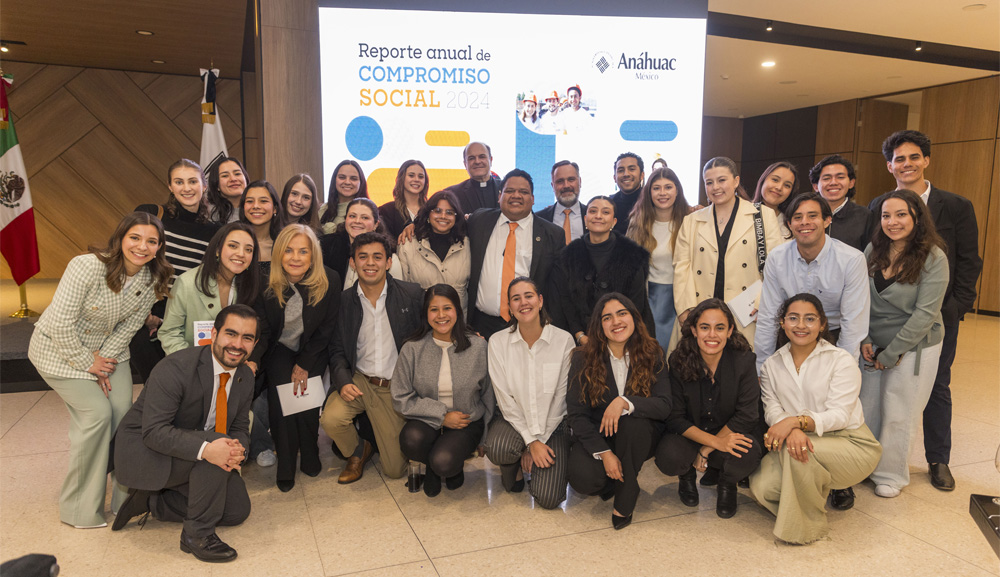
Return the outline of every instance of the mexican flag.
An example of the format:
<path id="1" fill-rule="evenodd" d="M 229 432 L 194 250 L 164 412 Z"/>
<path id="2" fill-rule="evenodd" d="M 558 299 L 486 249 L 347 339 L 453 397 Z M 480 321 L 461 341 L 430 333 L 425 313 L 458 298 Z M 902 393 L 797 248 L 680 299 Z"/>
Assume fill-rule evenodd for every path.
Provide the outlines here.
<path id="1" fill-rule="evenodd" d="M 6 74 L 0 82 L 0 226 L 0 251 L 7 262 L 16 284 L 21 285 L 40 270 L 34 218 L 26 171 L 13 123 L 9 116 L 9 110 L 6 87 L 12 83 L 12 77 Z"/>
<path id="2" fill-rule="evenodd" d="M 228 152 L 223 134 L 216 98 L 216 81 L 220 71 L 214 69 L 200 69 L 203 86 L 202 112 L 203 132 L 200 159 L 201 166 L 207 176 L 215 165 L 220 163 L 228 156 Z"/>

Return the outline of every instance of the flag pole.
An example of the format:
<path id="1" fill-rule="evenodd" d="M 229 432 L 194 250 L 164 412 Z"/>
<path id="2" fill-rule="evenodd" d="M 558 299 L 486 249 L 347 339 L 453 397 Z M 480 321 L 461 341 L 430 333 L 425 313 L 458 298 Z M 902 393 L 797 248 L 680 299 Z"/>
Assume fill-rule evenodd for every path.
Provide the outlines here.
<path id="1" fill-rule="evenodd" d="M 20 304 L 20 308 L 9 316 L 9 318 L 28 318 L 41 316 L 39 314 L 28 307 L 27 301 L 26 284 L 19 285 Z"/>

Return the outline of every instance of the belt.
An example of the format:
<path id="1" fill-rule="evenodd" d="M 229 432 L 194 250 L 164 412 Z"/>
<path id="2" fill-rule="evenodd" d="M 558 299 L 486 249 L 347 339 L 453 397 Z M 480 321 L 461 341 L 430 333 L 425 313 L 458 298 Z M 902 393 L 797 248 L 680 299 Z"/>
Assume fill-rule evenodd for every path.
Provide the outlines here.
<path id="1" fill-rule="evenodd" d="M 390 387 L 390 379 L 385 379 L 377 377 L 372 377 L 359 372 L 359 374 L 362 374 L 372 385 L 380 387 Z"/>

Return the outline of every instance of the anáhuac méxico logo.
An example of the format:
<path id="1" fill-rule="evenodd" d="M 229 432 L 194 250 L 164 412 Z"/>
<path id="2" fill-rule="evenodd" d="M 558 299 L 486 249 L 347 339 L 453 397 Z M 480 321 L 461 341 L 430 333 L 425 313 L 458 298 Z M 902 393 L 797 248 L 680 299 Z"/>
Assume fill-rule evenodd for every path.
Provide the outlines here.
<path id="1" fill-rule="evenodd" d="M 647 72 L 672 71 L 677 70 L 677 58 L 651 56 L 648 51 L 643 51 L 637 54 L 620 53 L 617 57 L 606 51 L 602 51 L 595 54 L 592 59 L 592 65 L 603 74 L 610 70 L 623 70 L 636 71 L 636 77 L 640 79 L 657 79 L 659 75 L 651 75 Z"/>

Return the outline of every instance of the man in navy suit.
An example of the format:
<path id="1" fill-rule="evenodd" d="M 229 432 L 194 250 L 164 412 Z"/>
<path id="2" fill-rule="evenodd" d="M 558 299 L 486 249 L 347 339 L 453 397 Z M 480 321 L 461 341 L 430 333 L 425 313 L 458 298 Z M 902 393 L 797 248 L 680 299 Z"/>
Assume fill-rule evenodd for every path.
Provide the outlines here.
<path id="1" fill-rule="evenodd" d="M 930 398 L 923 414 L 924 446 L 932 485 L 943 491 L 954 491 L 955 482 L 948 465 L 950 459 L 952 407 L 950 391 L 951 367 L 955 358 L 959 323 L 967 312 L 971 312 L 976 298 L 976 283 L 982 269 L 982 260 L 978 252 L 978 227 L 973 205 L 968 199 L 936 187 L 924 178 L 924 172 L 930 163 L 930 139 L 919 131 L 905 130 L 892 133 L 881 146 L 888 170 L 895 178 L 898 189 L 908 189 L 922 197 L 934 221 L 937 231 L 946 242 L 950 277 L 942 308 L 945 333 L 936 377 Z M 876 218 L 880 220 L 883 197 L 879 196 L 868 206 Z"/>
<path id="2" fill-rule="evenodd" d="M 556 225 L 564 230 L 564 237 L 567 245 L 573 240 L 581 237 L 586 230 L 583 218 L 587 206 L 580 202 L 579 198 L 582 185 L 578 164 L 567 160 L 563 160 L 554 164 L 551 171 L 551 183 L 554 195 L 557 202 L 534 213 L 540 218 Z"/>

